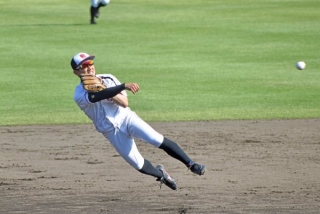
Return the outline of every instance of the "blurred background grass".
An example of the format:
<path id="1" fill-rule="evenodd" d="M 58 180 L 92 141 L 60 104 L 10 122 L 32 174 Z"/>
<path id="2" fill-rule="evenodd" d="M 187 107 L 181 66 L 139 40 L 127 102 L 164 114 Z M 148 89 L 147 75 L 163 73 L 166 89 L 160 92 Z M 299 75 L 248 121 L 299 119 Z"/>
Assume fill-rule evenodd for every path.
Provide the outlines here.
<path id="1" fill-rule="evenodd" d="M 2 75 L 0 79 L 0 125 L 41 124 L 73 124 L 90 122 L 73 101 L 74 88 L 79 82 L 78 78 L 73 74 L 69 64 L 73 55 L 82 51 L 96 55 L 95 65 L 98 73 L 111 73 L 123 82 L 137 82 L 142 90 L 136 95 L 129 94 L 129 103 L 131 108 L 147 121 L 225 120 L 230 119 L 265 119 L 320 118 L 320 73 L 319 68 L 320 46 L 319 42 L 320 28 L 320 5 L 318 1 L 306 0 L 294 1 L 272 0 L 232 0 L 228 1 L 206 0 L 195 1 L 187 0 L 138 1 L 114 0 L 107 7 L 101 8 L 100 15 L 96 25 L 89 25 L 89 1 L 33 0 L 0 2 L 1 11 L 0 16 L 0 68 Z M 305 70 L 300 71 L 295 68 L 296 61 L 304 61 L 308 64 Z"/>

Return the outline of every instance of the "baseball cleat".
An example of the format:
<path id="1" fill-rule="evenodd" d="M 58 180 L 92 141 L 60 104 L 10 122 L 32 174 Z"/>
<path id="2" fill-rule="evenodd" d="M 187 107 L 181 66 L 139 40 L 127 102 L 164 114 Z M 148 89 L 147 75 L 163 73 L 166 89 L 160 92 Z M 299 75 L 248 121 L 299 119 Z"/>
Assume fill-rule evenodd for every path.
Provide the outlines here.
<path id="1" fill-rule="evenodd" d="M 206 166 L 205 165 L 201 165 L 193 162 L 190 162 L 188 165 L 188 167 L 191 171 L 192 172 L 195 174 L 200 175 L 200 176 L 204 174 L 206 170 Z"/>
<path id="2" fill-rule="evenodd" d="M 162 165 L 158 165 L 155 167 L 161 171 L 163 175 L 162 177 L 157 179 L 157 181 L 160 181 L 160 188 L 161 190 L 161 185 L 164 184 L 173 190 L 177 190 L 177 185 L 175 180 L 167 173 Z"/>

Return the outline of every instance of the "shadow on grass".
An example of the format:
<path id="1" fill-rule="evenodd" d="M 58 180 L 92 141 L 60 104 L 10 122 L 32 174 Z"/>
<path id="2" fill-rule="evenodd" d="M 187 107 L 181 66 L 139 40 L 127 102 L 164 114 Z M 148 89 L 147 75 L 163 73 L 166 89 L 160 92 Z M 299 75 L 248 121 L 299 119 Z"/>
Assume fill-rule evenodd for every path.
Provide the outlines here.
<path id="1" fill-rule="evenodd" d="M 71 24 L 66 23 L 64 24 L 60 23 L 58 24 L 3 24 L 1 25 L 0 23 L 0 27 L 37 27 L 39 26 L 44 27 L 61 26 L 77 26 L 90 25 L 92 24 L 86 23 L 69 23 Z"/>

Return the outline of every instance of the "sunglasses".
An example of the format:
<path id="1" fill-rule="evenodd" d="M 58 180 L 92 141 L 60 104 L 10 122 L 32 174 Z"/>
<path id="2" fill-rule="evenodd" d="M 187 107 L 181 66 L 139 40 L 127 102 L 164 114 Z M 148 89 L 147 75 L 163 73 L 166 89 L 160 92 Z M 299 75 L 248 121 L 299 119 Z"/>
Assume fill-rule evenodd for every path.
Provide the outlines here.
<path id="1" fill-rule="evenodd" d="M 94 65 L 94 64 L 93 60 L 90 60 L 86 61 L 80 65 L 79 64 L 78 69 L 84 69 L 90 66 Z"/>

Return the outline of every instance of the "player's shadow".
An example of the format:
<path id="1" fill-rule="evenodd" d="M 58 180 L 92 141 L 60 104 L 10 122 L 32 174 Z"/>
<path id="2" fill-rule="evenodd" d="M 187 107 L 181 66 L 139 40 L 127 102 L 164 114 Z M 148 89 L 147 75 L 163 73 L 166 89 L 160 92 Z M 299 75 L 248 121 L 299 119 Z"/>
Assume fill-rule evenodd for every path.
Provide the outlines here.
<path id="1" fill-rule="evenodd" d="M 13 24 L 9 25 L 11 24 L 0 25 L 2 27 L 38 27 L 36 26 L 41 27 L 59 26 L 77 26 L 90 25 L 92 24 L 86 23 L 73 23 L 67 24 L 69 23 L 61 24 L 63 23 L 55 24 L 51 24 L 47 23 L 49 24 Z"/>

